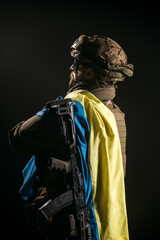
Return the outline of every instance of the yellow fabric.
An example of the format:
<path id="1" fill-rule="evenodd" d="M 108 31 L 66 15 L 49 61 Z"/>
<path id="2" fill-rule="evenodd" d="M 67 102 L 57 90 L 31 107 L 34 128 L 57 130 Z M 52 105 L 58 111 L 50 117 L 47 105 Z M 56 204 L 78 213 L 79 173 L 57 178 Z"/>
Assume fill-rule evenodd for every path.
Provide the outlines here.
<path id="1" fill-rule="evenodd" d="M 121 149 L 120 144 L 116 122 L 113 113 L 98 99 L 94 95 L 89 92 L 85 90 L 78 90 L 68 94 L 66 97 L 79 102 L 83 105 L 88 122 L 90 127 L 89 148 L 88 157 L 91 176 L 92 181 L 93 197 L 93 204 L 95 212 L 98 227 L 99 237 L 100 240 L 127 240 L 129 239 L 127 218 L 125 196 L 125 191 L 123 170 Z"/>

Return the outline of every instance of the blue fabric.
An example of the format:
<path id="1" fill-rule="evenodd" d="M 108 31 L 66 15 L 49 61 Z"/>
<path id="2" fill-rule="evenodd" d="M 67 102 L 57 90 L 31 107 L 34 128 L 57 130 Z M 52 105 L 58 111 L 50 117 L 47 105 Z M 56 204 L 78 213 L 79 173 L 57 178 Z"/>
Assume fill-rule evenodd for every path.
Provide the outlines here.
<path id="1" fill-rule="evenodd" d="M 81 161 L 83 180 L 84 184 L 85 194 L 86 205 L 88 205 L 90 210 L 90 225 L 92 233 L 92 240 L 97 240 L 99 239 L 98 228 L 97 224 L 93 205 L 92 190 L 92 184 L 88 160 L 88 143 L 89 139 L 90 129 L 85 113 L 84 108 L 81 103 L 77 102 L 78 101 L 73 101 L 74 109 L 74 113 L 76 129 L 77 139 L 78 150 L 79 150 Z"/>
<path id="2" fill-rule="evenodd" d="M 81 103 L 77 102 L 78 101 L 73 101 L 74 111 L 76 130 L 78 150 L 79 150 L 81 160 L 82 172 L 84 184 L 85 194 L 86 205 L 89 205 L 90 209 L 90 225 L 92 232 L 92 238 L 93 240 L 97 240 L 99 239 L 98 230 L 93 204 L 92 191 L 92 183 L 91 178 L 88 161 L 88 143 L 89 139 L 90 129 L 85 113 L 84 109 Z M 27 200 L 30 195 L 31 195 L 33 191 L 32 187 L 36 176 L 35 156 L 33 156 L 23 170 L 24 182 L 20 190 L 20 194 L 23 199 Z M 54 128 L 58 127 L 58 122 L 56 118 L 48 111 L 46 107 L 41 111 L 37 113 L 37 115 L 47 122 Z"/>
<path id="3" fill-rule="evenodd" d="M 19 192 L 21 196 L 24 200 L 27 200 L 30 195 L 32 195 L 33 191 L 33 183 L 34 183 L 37 172 L 37 168 L 35 162 L 35 156 L 33 155 L 31 159 L 29 161 L 25 167 L 22 172 L 24 180 L 23 184 L 19 191 Z"/>

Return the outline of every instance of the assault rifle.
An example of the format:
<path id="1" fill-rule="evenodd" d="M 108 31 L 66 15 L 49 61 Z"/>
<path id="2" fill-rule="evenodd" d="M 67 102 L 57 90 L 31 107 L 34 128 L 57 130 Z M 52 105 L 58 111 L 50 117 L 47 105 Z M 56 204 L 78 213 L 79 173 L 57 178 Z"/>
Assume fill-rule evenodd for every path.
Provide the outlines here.
<path id="1" fill-rule="evenodd" d="M 68 239 L 85 240 L 91 240 L 91 229 L 89 225 L 89 209 L 87 205 L 86 207 L 85 200 L 85 196 L 83 180 L 81 172 L 81 168 L 80 161 L 78 161 L 79 157 L 77 148 L 76 143 L 76 132 L 74 114 L 73 107 L 73 103 L 71 99 L 62 99 L 58 100 L 52 101 L 47 104 L 48 110 L 52 113 L 57 115 L 60 122 L 61 128 L 61 133 L 64 135 L 66 144 L 69 146 L 70 156 L 68 161 L 64 161 L 54 158 L 50 158 L 50 169 L 56 168 L 57 169 L 64 170 L 66 174 L 71 174 L 71 181 L 70 186 L 67 191 L 63 193 L 59 196 L 54 199 L 51 199 L 41 206 L 39 209 L 46 219 L 48 219 L 53 216 L 60 211 L 68 206 L 73 206 L 74 215 L 70 215 L 70 228 L 69 232 L 70 238 Z"/>

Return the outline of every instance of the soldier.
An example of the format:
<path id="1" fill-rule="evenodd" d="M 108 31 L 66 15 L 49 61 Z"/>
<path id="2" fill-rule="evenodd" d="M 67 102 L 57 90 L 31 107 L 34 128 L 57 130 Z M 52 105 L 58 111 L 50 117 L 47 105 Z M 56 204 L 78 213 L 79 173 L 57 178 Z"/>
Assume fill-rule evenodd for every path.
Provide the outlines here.
<path id="1" fill-rule="evenodd" d="M 81 35 L 71 46 L 71 55 L 74 59 L 74 62 L 70 69 L 71 71 L 69 85 L 69 90 L 65 98 L 71 98 L 74 103 L 74 110 L 77 134 L 77 142 L 81 157 L 82 173 L 84 185 L 86 204 L 89 208 L 91 233 L 92 239 L 96 239 L 107 240 L 112 239 L 116 240 L 120 239 L 129 240 L 125 200 L 124 179 L 126 168 L 126 154 L 125 150 L 126 144 L 126 128 L 124 115 L 118 107 L 114 104 L 113 100 L 116 92 L 117 82 L 124 81 L 125 77 L 131 77 L 133 74 L 133 65 L 127 63 L 127 57 L 122 47 L 110 38 L 96 35 L 92 36 Z M 31 188 L 25 192 L 23 187 L 22 190 L 25 199 L 32 198 L 31 203 L 35 202 L 45 196 L 53 198 L 57 196 L 64 190 L 63 173 L 54 169 L 46 176 L 45 167 L 48 157 L 52 156 L 65 162 L 69 157 L 68 149 L 66 146 L 63 134 L 58 131 L 58 125 L 53 116 L 49 116 L 49 112 L 44 108 L 43 110 L 31 118 L 16 125 L 9 133 L 10 144 L 17 150 L 29 152 L 37 156 L 35 163 L 38 170 L 36 176 L 44 186 L 39 188 L 35 195 Z M 65 221 L 60 212 L 59 217 L 51 220 L 52 224 L 50 236 L 51 239 L 66 239 L 65 231 L 67 232 Z M 63 234 L 57 227 L 61 222 L 61 228 L 65 229 Z M 71 209 L 66 209 L 68 214 Z"/>
<path id="2" fill-rule="evenodd" d="M 81 35 L 71 47 L 71 55 L 74 59 L 74 63 L 71 67 L 71 75 L 69 85 L 69 93 L 78 89 L 84 89 L 89 91 L 97 97 L 101 101 L 112 111 L 114 115 L 116 120 L 119 133 L 123 157 L 124 175 L 126 170 L 126 130 L 125 117 L 121 110 L 114 104 L 113 100 L 116 94 L 117 82 L 123 82 L 126 77 L 131 77 L 133 73 L 133 68 L 132 64 L 127 64 L 127 56 L 121 46 L 114 41 L 110 38 L 95 36 L 87 40 L 86 36 Z M 81 64 L 78 77 L 74 73 L 74 67 L 78 67 L 76 66 Z M 82 74 L 80 71 L 82 69 Z"/>

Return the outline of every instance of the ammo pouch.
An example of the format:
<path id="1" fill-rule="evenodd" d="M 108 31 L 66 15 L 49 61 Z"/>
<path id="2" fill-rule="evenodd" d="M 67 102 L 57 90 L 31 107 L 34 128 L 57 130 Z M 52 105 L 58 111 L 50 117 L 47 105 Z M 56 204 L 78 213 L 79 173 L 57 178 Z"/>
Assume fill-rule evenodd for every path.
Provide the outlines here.
<path id="1" fill-rule="evenodd" d="M 73 104 L 71 99 L 65 99 L 63 100 L 57 100 L 49 102 L 46 106 L 51 113 L 57 116 L 61 129 L 61 133 L 65 137 L 65 142 L 69 150 L 69 159 L 66 161 L 51 156 L 47 156 L 46 173 L 46 185 L 39 184 L 39 187 L 35 187 L 35 192 L 32 197 L 28 202 L 26 206 L 26 214 L 30 222 L 42 233 L 46 236 L 46 239 L 64 239 L 67 237 L 68 239 L 85 240 L 91 240 L 91 229 L 89 225 L 89 208 L 85 204 L 85 197 L 83 181 L 81 173 L 81 163 L 76 144 L 76 131 L 74 117 Z M 53 182 L 47 179 L 52 179 L 52 175 L 57 174 L 58 187 L 56 187 L 56 181 L 52 184 L 49 183 Z M 60 183 L 61 189 L 58 188 Z M 42 181 L 36 180 L 40 183 Z"/>

